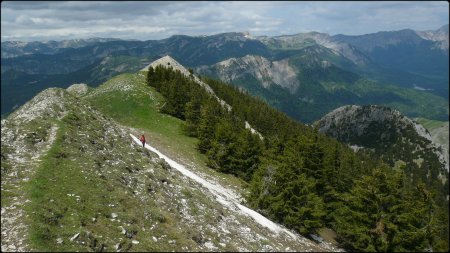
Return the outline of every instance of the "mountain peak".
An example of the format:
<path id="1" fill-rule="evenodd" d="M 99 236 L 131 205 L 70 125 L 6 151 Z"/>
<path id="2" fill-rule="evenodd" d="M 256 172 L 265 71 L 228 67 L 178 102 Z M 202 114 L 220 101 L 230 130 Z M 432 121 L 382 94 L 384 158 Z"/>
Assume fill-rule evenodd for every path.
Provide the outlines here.
<path id="1" fill-rule="evenodd" d="M 158 66 L 162 66 L 167 68 L 171 67 L 175 70 L 179 70 L 181 73 L 187 77 L 189 77 L 191 74 L 184 66 L 179 63 L 174 59 L 168 55 L 165 56 L 155 61 L 154 61 L 140 71 L 148 71 L 149 66 L 150 67 L 155 68 Z M 216 97 L 222 105 L 228 108 L 228 110 L 231 110 L 231 108 L 228 104 L 217 97 L 214 93 L 214 92 L 210 86 L 203 82 L 197 77 L 194 75 L 192 75 L 195 82 L 196 82 L 204 88 L 206 89 L 206 91 Z"/>
<path id="2" fill-rule="evenodd" d="M 448 50 L 449 48 L 449 26 L 448 24 L 443 26 L 436 30 L 422 31 L 416 31 L 417 35 L 421 37 L 422 39 L 429 40 L 433 41 L 437 43 L 437 47 L 443 50 Z"/>
<path id="3" fill-rule="evenodd" d="M 448 34 L 449 30 L 449 24 L 445 24 L 447 25 L 444 25 L 438 29 L 438 31 L 447 32 Z"/>
<path id="4" fill-rule="evenodd" d="M 184 66 L 179 63 L 169 55 L 167 55 L 155 61 L 154 61 L 141 70 L 142 71 L 147 71 L 149 67 L 151 67 L 155 68 L 159 65 L 161 65 L 167 67 L 171 66 L 172 67 L 176 70 L 178 70 L 184 74 L 185 75 L 189 76 L 190 73 L 189 72 Z"/>

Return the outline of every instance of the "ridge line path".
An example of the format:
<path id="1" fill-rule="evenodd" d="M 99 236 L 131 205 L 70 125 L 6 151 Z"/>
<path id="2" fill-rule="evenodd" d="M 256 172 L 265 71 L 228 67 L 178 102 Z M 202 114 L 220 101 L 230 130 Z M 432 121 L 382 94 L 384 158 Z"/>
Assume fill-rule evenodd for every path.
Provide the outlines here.
<path id="1" fill-rule="evenodd" d="M 288 235 L 293 239 L 299 241 L 307 246 L 314 247 L 319 246 L 308 239 L 297 235 L 285 228 L 273 222 L 257 212 L 240 204 L 239 197 L 235 195 L 232 191 L 220 185 L 214 184 L 206 180 L 189 170 L 184 166 L 171 159 L 163 154 L 155 148 L 145 143 L 145 148 L 157 154 L 160 158 L 164 160 L 172 167 L 177 170 L 185 176 L 197 182 L 210 191 L 215 196 L 217 201 L 223 205 L 233 210 L 239 209 L 241 213 L 250 217 L 255 221 L 278 235 L 284 233 Z M 131 133 L 129 134 L 138 145 L 142 145 L 141 141 Z M 333 247 L 332 247 L 328 250 L 334 250 L 341 251 Z"/>

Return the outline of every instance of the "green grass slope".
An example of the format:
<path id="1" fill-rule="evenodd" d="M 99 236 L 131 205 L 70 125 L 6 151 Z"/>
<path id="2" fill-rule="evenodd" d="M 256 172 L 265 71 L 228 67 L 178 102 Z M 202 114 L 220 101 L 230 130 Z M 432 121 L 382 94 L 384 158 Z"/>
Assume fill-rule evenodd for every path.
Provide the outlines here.
<path id="1" fill-rule="evenodd" d="M 195 169 L 209 179 L 214 178 L 220 182 L 231 186 L 236 189 L 241 190 L 245 182 L 231 175 L 220 173 L 207 168 L 205 155 L 199 153 L 196 146 L 198 139 L 187 136 L 184 132 L 185 122 L 174 117 L 159 112 L 159 108 L 164 104 L 164 97 L 153 88 L 145 84 L 145 76 L 141 73 L 119 75 L 106 82 L 90 93 L 83 97 L 104 114 L 113 118 L 122 125 L 139 130 L 134 131 L 135 135 L 145 134 L 148 142 L 173 159 L 179 162 L 190 165 L 195 164 Z"/>

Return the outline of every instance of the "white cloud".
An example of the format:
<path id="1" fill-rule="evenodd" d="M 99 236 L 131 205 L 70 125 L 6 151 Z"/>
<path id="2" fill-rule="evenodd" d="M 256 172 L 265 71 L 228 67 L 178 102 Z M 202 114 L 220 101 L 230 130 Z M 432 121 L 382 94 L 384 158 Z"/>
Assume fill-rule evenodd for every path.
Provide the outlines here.
<path id="1" fill-rule="evenodd" d="M 1 15 L 2 40 L 39 40 L 96 37 L 134 38 L 144 40 L 165 38 L 175 34 L 196 35 L 238 31 L 249 31 L 257 35 L 275 35 L 304 32 L 310 30 L 333 34 L 342 33 L 351 35 L 369 33 L 385 30 L 397 30 L 407 28 L 422 30 L 436 29 L 448 22 L 448 2 L 442 2 L 2 2 Z"/>

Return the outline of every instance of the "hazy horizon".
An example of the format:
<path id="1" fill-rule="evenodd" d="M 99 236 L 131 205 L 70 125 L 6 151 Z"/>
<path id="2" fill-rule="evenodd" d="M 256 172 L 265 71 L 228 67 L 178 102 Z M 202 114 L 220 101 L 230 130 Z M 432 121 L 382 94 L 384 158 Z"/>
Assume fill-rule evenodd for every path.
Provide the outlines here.
<path id="1" fill-rule="evenodd" d="M 79 40 L 100 39 L 112 39 L 116 40 L 133 41 L 146 41 L 153 40 L 151 39 L 147 40 L 133 39 L 134 38 L 126 39 L 110 37 L 88 37 L 86 38 L 80 38 L 62 39 L 57 40 L 59 39 L 52 40 L 54 39 L 46 40 L 35 40 L 29 41 L 13 40 L 9 40 L 1 41 L 2 43 L 5 42 L 40 42 L 57 41 L 55 42 L 74 40 Z M 174 34 L 170 35 L 167 37 L 159 39 L 154 39 L 155 40 L 162 40 L 167 39 L 173 36 L 186 36 L 195 37 L 212 36 L 220 34 L 233 33 L 244 33 L 248 31 L 233 31 L 235 32 L 216 33 L 205 35 L 196 35 L 178 34 Z M 315 31 L 308 31 L 306 32 L 297 32 L 290 34 L 272 35 L 274 36 L 264 35 L 258 35 L 254 37 L 263 36 L 275 37 L 278 36 L 286 36 L 304 33 L 313 32 L 317 32 Z M 380 32 L 389 32 L 402 30 L 407 29 L 411 29 L 409 28 L 405 28 L 403 29 L 388 31 L 377 31 Z M 440 28 L 450 24 L 445 24 L 433 30 L 437 30 Z M 356 35 L 349 35 L 351 36 L 365 35 L 363 34 L 360 34 Z M 348 35 L 349 34 L 342 34 L 344 35 Z M 339 35 L 337 34 L 332 34 L 335 35 Z M 252 36 L 251 32 L 250 35 Z"/>

